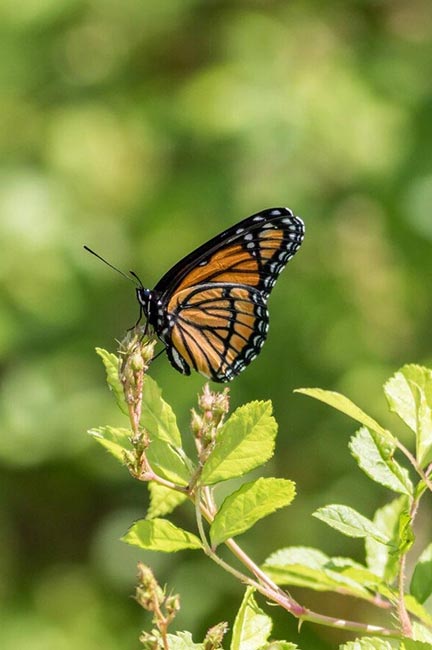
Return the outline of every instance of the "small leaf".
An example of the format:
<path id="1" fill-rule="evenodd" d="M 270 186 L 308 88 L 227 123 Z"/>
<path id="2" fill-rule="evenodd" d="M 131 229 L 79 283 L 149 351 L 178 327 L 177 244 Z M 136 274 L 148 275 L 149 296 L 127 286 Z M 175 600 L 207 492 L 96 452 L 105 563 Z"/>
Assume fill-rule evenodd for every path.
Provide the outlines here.
<path id="1" fill-rule="evenodd" d="M 404 600 L 407 611 L 415 616 L 425 625 L 432 631 L 432 615 L 428 612 L 424 606 L 419 603 L 413 596 L 409 594 L 405 594 Z M 422 641 L 428 639 L 422 636 L 419 631 L 419 636 L 413 637 Z M 398 595 L 395 593 L 394 595 L 396 600 Z M 415 629 L 413 625 L 413 631 Z M 422 628 L 418 628 L 419 630 Z"/>
<path id="2" fill-rule="evenodd" d="M 400 646 L 400 650 L 431 650 L 431 643 L 425 642 L 409 639 L 404 638 Z"/>
<path id="3" fill-rule="evenodd" d="M 412 364 L 405 366 L 390 379 L 384 386 L 384 390 L 391 411 L 395 412 L 416 435 L 417 459 L 423 467 L 432 461 L 432 371 L 424 367 Z"/>
<path id="4" fill-rule="evenodd" d="M 186 463 L 183 455 L 179 449 L 175 448 L 166 442 L 157 438 L 151 440 L 146 452 L 147 457 L 153 470 L 160 476 L 177 484 L 185 487 L 189 482 L 192 474 L 192 471 Z"/>
<path id="5" fill-rule="evenodd" d="M 266 462 L 273 455 L 277 426 L 276 422 L 271 414 L 272 410 L 271 402 L 262 402 L 254 401 L 238 408 L 230 417 L 221 429 L 214 448 L 205 463 L 201 477 L 202 484 L 209 485 L 232 478 L 241 476 Z"/>
<path id="6" fill-rule="evenodd" d="M 364 637 L 351 642 L 349 642 L 339 647 L 339 650 L 394 650 L 394 647 L 391 642 L 384 639 L 371 637 Z"/>
<path id="7" fill-rule="evenodd" d="M 258 650 L 266 643 L 272 629 L 272 620 L 258 606 L 253 596 L 254 590 L 249 587 L 246 591 L 245 595 L 234 622 L 231 646 L 231 650 Z"/>
<path id="8" fill-rule="evenodd" d="M 407 511 L 408 503 L 408 498 L 404 496 L 394 500 L 390 503 L 379 509 L 374 513 L 373 523 L 384 535 L 388 537 L 391 543 L 391 548 L 380 543 L 371 537 L 366 538 L 365 544 L 366 552 L 366 563 L 369 569 L 389 583 L 395 579 L 398 571 L 398 561 L 399 555 L 395 550 L 399 545 L 399 524 L 402 513 Z"/>
<path id="9" fill-rule="evenodd" d="M 146 518 L 151 519 L 163 516 L 171 513 L 173 510 L 187 499 L 187 495 L 183 493 L 164 486 L 154 481 L 149 481 L 148 485 L 150 496 L 150 506 L 147 513 Z"/>
<path id="10" fill-rule="evenodd" d="M 432 630 L 425 627 L 421 624 L 414 620 L 412 627 L 413 635 L 413 639 L 417 641 L 422 641 L 427 643 L 432 644 Z"/>
<path id="11" fill-rule="evenodd" d="M 414 533 L 412 529 L 412 516 L 407 510 L 402 512 L 399 519 L 398 544 L 398 550 L 401 555 L 407 553 L 412 546 L 415 540 Z"/>
<path id="12" fill-rule="evenodd" d="M 325 403 L 342 412 L 374 431 L 384 438 L 388 444 L 395 448 L 395 442 L 391 433 L 382 427 L 371 417 L 363 411 L 349 399 L 340 393 L 316 388 L 304 388 L 295 390 L 296 392 L 307 395 Z"/>
<path id="13" fill-rule="evenodd" d="M 410 592 L 416 599 L 420 603 L 424 603 L 432 593 L 432 543 L 430 543 L 421 554 L 415 567 L 411 581 L 410 588 Z"/>
<path id="14" fill-rule="evenodd" d="M 156 438 L 177 447 L 182 447 L 181 436 L 177 424 L 175 415 L 170 405 L 162 399 L 161 390 L 155 381 L 149 375 L 145 375 L 144 382 L 141 421 L 142 425 L 147 429 L 152 439 Z"/>
<path id="15" fill-rule="evenodd" d="M 239 489 L 224 500 L 211 526 L 210 535 L 212 545 L 216 546 L 223 542 L 227 539 L 241 534 L 250 528 L 258 521 L 278 509 L 289 505 L 295 496 L 295 486 L 293 482 L 285 479 L 267 478 L 260 478 L 254 481 L 243 484 Z"/>
<path id="16" fill-rule="evenodd" d="M 89 430 L 88 433 L 93 436 L 95 440 L 103 446 L 118 460 L 123 464 L 125 464 L 125 453 L 132 451 L 132 446 L 130 442 L 130 437 L 132 433 L 129 429 L 109 426 L 103 426 Z"/>
<path id="17" fill-rule="evenodd" d="M 134 523 L 122 540 L 127 543 L 148 550 L 164 552 L 173 552 L 185 549 L 197 549 L 201 548 L 201 542 L 194 534 L 177 527 L 166 519 L 160 519 L 156 518 L 151 520 L 139 520 Z"/>
<path id="18" fill-rule="evenodd" d="M 330 591 L 347 594 L 367 600 L 372 601 L 374 597 L 368 589 L 376 590 L 379 579 L 364 567 L 348 558 L 330 558 L 317 549 L 306 547 L 290 547 L 274 552 L 266 561 L 262 568 L 277 584 L 284 585 L 307 587 L 317 591 Z"/>
<path id="19" fill-rule="evenodd" d="M 176 634 L 167 634 L 169 650 L 204 650 L 204 644 L 200 643 L 194 643 L 190 632 L 185 631 L 181 632 L 177 632 Z"/>
<path id="20" fill-rule="evenodd" d="M 399 465 L 392 457 L 392 453 L 389 454 L 388 446 L 382 444 L 383 438 L 379 436 L 373 431 L 369 431 L 366 427 L 362 427 L 351 439 L 349 446 L 352 454 L 357 461 L 359 466 L 371 479 L 384 486 L 396 492 L 408 495 L 413 495 L 413 486 L 410 480 L 407 470 Z"/>
<path id="21" fill-rule="evenodd" d="M 330 505 L 321 508 L 314 512 L 313 516 L 323 521 L 346 536 L 358 538 L 365 537 L 370 537 L 383 544 L 387 544 L 389 540 L 371 521 L 350 507 L 342 505 Z"/>
<path id="22" fill-rule="evenodd" d="M 116 355 L 101 348 L 97 347 L 96 352 L 101 358 L 105 367 L 107 382 L 110 388 L 113 392 L 118 406 L 124 414 L 128 415 L 129 411 L 125 399 L 123 389 L 119 376 L 119 361 Z"/>

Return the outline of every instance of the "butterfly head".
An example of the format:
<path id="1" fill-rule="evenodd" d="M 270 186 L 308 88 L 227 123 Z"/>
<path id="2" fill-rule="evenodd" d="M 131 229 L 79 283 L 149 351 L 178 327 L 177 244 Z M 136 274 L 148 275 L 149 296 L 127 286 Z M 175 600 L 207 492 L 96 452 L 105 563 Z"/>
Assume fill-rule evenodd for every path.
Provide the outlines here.
<path id="1" fill-rule="evenodd" d="M 145 318 L 149 319 L 151 309 L 150 307 L 152 300 L 153 296 L 153 292 L 149 289 L 142 287 L 136 287 L 136 293 L 137 299 L 139 303 L 142 308 Z"/>

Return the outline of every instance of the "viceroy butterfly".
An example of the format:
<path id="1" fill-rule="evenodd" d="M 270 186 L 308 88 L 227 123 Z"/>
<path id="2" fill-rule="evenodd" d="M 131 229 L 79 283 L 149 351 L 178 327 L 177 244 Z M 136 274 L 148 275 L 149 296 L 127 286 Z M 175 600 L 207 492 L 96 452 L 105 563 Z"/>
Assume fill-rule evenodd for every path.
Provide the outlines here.
<path id="1" fill-rule="evenodd" d="M 277 278 L 287 263 L 299 249 L 304 237 L 304 223 L 287 208 L 270 208 L 248 217 L 210 240 L 179 261 L 162 277 L 153 290 L 142 287 L 136 289 L 138 301 L 148 322 L 165 345 L 168 357 L 173 367 L 183 374 L 190 375 L 191 367 L 213 381 L 220 382 L 230 381 L 245 368 L 259 353 L 266 339 L 269 323 L 267 300 Z"/>
<path id="2" fill-rule="evenodd" d="M 206 242 L 174 265 L 159 281 L 153 290 L 145 289 L 135 272 L 131 274 L 141 285 L 135 290 L 140 307 L 140 319 L 143 313 L 148 325 L 152 326 L 157 336 L 163 343 L 172 366 L 182 374 L 190 375 L 191 367 L 216 383 L 230 381 L 253 361 L 259 353 L 266 339 L 269 323 L 267 300 L 279 274 L 301 246 L 305 231 L 303 221 L 287 208 L 278 207 L 264 210 L 243 220 Z M 85 245 L 86 249 L 123 275 L 126 275 Z"/>

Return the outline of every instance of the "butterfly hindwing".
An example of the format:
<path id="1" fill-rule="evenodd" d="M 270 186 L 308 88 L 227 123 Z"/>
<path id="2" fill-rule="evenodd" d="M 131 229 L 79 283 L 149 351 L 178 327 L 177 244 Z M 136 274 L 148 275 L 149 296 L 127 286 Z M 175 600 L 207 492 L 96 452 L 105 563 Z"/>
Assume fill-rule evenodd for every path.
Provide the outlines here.
<path id="1" fill-rule="evenodd" d="M 256 357 L 265 341 L 268 329 L 268 311 L 260 292 L 254 288 L 241 285 L 231 285 L 224 283 L 201 284 L 191 289 L 185 289 L 175 295 L 175 306 L 171 313 L 170 344 L 167 348 L 169 358 L 173 366 L 182 373 L 189 374 L 191 367 L 205 376 L 217 382 L 228 381 L 240 372 Z"/>

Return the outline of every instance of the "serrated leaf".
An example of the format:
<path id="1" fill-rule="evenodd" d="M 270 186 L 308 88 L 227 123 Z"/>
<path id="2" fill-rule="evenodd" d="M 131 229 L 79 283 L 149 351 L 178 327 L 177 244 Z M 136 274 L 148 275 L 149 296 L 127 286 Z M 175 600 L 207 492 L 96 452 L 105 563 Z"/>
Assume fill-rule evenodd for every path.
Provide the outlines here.
<path id="1" fill-rule="evenodd" d="M 395 550 L 399 545 L 399 523 L 402 513 L 407 510 L 408 504 L 408 498 L 404 496 L 394 500 L 376 511 L 373 518 L 373 523 L 391 542 L 391 547 L 378 542 L 369 536 L 365 541 L 366 555 L 366 563 L 369 569 L 376 574 L 384 579 L 387 583 L 391 583 L 396 577 L 398 570 L 398 561 L 399 555 Z"/>
<path id="2" fill-rule="evenodd" d="M 389 641 L 384 639 L 373 637 L 363 637 L 365 638 L 358 639 L 352 642 L 349 642 L 339 647 L 339 650 L 394 650 L 394 645 Z"/>
<path id="3" fill-rule="evenodd" d="M 254 401 L 238 408 L 229 418 L 220 431 L 214 448 L 205 463 L 201 477 L 201 484 L 209 485 L 232 478 L 241 476 L 266 462 L 273 455 L 277 426 L 276 422 L 272 415 L 272 406 L 270 401 L 262 402 Z"/>
<path id="4" fill-rule="evenodd" d="M 105 367 L 108 386 L 113 391 L 117 404 L 122 412 L 127 415 L 129 414 L 128 408 L 125 399 L 122 385 L 119 376 L 119 362 L 118 357 L 114 354 L 109 352 L 104 349 L 97 347 L 96 352 L 101 358 Z"/>
<path id="5" fill-rule="evenodd" d="M 413 486 L 406 469 L 400 466 L 392 457 L 392 453 L 389 454 L 388 445 L 383 445 L 383 438 L 367 428 L 363 426 L 351 439 L 349 446 L 352 454 L 356 460 L 359 466 L 371 479 L 384 486 L 396 492 L 408 495 L 413 495 Z"/>
<path id="6" fill-rule="evenodd" d="M 285 479 L 267 478 L 261 478 L 244 484 L 235 492 L 227 497 L 222 504 L 210 528 L 210 538 L 213 546 L 217 546 L 227 539 L 241 534 L 250 528 L 258 521 L 278 509 L 289 505 L 295 496 L 295 486 L 293 482 Z"/>
<path id="7" fill-rule="evenodd" d="M 181 492 L 168 488 L 154 481 L 150 481 L 148 485 L 150 496 L 150 505 L 146 517 L 147 519 L 151 519 L 164 516 L 171 513 L 178 506 L 186 500 L 188 496 Z"/>
<path id="8" fill-rule="evenodd" d="M 150 435 L 151 439 L 157 438 L 174 446 L 180 448 L 182 444 L 180 432 L 178 428 L 175 415 L 170 405 L 162 399 L 162 392 L 155 380 L 153 380 L 149 375 L 145 375 L 144 381 L 141 420 L 141 424 L 146 428 Z"/>
<path id="9" fill-rule="evenodd" d="M 323 521 L 346 536 L 358 538 L 366 537 L 370 537 L 383 544 L 387 544 L 389 540 L 374 524 L 374 523 L 353 509 L 347 506 L 335 504 L 323 507 L 314 512 L 313 516 Z"/>
<path id="10" fill-rule="evenodd" d="M 415 616 L 423 623 L 431 629 L 432 629 L 432 615 L 427 611 L 425 607 L 416 600 L 413 596 L 409 594 L 405 594 L 404 601 L 407 609 L 409 613 Z M 419 640 L 425 640 L 420 635 Z M 395 592 L 395 601 L 398 596 Z"/>
<path id="11" fill-rule="evenodd" d="M 294 391 L 312 397 L 329 405 L 354 419 L 377 433 L 393 448 L 395 448 L 395 442 L 393 437 L 390 432 L 385 429 L 377 422 L 356 405 L 349 399 L 342 394 L 332 391 L 325 390 L 317 388 L 304 388 Z"/>
<path id="12" fill-rule="evenodd" d="M 231 650 L 258 650 L 266 643 L 272 629 L 272 620 L 258 606 L 253 596 L 254 590 L 249 587 L 246 592 L 234 622 L 231 646 Z"/>
<path id="13" fill-rule="evenodd" d="M 423 551 L 419 557 L 414 570 L 410 586 L 410 592 L 416 599 L 420 603 L 424 603 L 432 593 L 432 543 L 430 543 Z"/>
<path id="14" fill-rule="evenodd" d="M 431 643 L 409 639 L 404 638 L 400 646 L 400 650 L 431 650 Z"/>
<path id="15" fill-rule="evenodd" d="M 416 435 L 417 458 L 422 467 L 432 462 L 432 371 L 422 366 L 412 364 L 405 366 L 392 377 L 384 386 L 384 391 L 391 411 L 396 413 Z"/>
<path id="16" fill-rule="evenodd" d="M 278 585 L 285 585 L 307 587 L 317 591 L 331 591 L 350 595 L 372 601 L 374 596 L 368 589 L 376 590 L 379 579 L 364 567 L 348 558 L 330 558 L 319 550 L 308 547 L 289 547 L 275 552 L 266 561 L 262 568 Z"/>
<path id="17" fill-rule="evenodd" d="M 176 526 L 166 519 L 155 518 L 151 520 L 139 520 L 133 524 L 127 533 L 122 539 L 126 543 L 137 546 L 143 549 L 164 552 L 173 552 L 185 549 L 198 549 L 202 547 L 200 540 L 195 535 Z"/>
<path id="18" fill-rule="evenodd" d="M 204 650 L 204 643 L 194 643 L 190 632 L 185 631 L 183 632 L 178 632 L 175 634 L 167 634 L 168 642 L 168 646 L 170 650 Z"/>
<path id="19" fill-rule="evenodd" d="M 413 621 L 412 627 L 413 637 L 414 640 L 417 641 L 428 642 L 426 643 L 432 644 L 432 630 L 425 627 L 417 621 Z"/>
<path id="20" fill-rule="evenodd" d="M 146 452 L 147 457 L 152 468 L 158 475 L 179 485 L 185 486 L 189 483 L 192 473 L 185 461 L 184 457 L 180 450 L 174 447 L 162 440 L 156 438 L 151 440 Z"/>
<path id="21" fill-rule="evenodd" d="M 133 449 L 129 439 L 132 433 L 129 429 L 117 427 L 105 426 L 94 428 L 89 430 L 88 433 L 93 436 L 96 441 L 104 447 L 118 460 L 123 464 L 125 464 L 125 453 L 129 452 Z"/>

